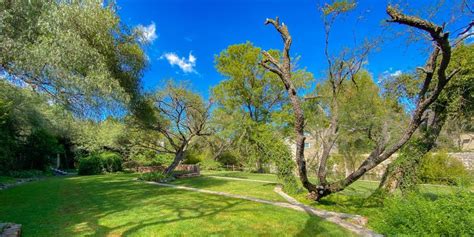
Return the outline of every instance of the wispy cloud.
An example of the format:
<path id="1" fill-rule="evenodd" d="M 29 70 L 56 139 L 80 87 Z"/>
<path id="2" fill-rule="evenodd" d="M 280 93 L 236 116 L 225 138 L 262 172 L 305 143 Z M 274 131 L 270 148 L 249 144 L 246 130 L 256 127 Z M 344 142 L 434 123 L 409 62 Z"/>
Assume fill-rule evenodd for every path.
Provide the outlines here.
<path id="1" fill-rule="evenodd" d="M 195 69 L 196 63 L 197 58 L 190 52 L 188 58 L 182 57 L 180 58 L 176 53 L 172 52 L 168 53 L 166 53 L 160 58 L 162 58 L 166 59 L 169 63 L 171 66 L 177 65 L 183 72 L 188 73 L 197 73 Z"/>
<path id="2" fill-rule="evenodd" d="M 401 75 L 402 75 L 402 71 L 400 70 L 398 70 L 394 72 L 389 74 L 391 77 L 397 77 Z"/>
<path id="3" fill-rule="evenodd" d="M 158 38 L 157 34 L 156 33 L 156 26 L 154 22 L 147 26 L 142 25 L 138 25 L 136 28 L 140 35 L 139 40 L 143 43 L 151 43 Z"/>

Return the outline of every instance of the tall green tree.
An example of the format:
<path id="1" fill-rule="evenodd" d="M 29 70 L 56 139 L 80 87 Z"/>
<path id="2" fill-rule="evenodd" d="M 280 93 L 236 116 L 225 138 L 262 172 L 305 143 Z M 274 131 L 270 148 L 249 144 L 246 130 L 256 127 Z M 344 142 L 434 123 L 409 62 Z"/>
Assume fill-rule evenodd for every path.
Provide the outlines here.
<path id="1" fill-rule="evenodd" d="M 104 6 L 102 1 L 91 0 L 79 1 L 51 1 L 47 0 L 33 1 L 22 1 L 0 0 L 0 71 L 4 74 L 6 79 L 16 84 L 27 86 L 33 90 L 47 94 L 57 101 L 77 110 L 84 108 L 99 107 L 105 104 L 114 104 L 128 100 L 139 93 L 139 79 L 146 64 L 145 56 L 138 41 L 138 35 L 125 27 L 121 22 L 113 4 Z"/>
<path id="2" fill-rule="evenodd" d="M 262 59 L 261 49 L 248 42 L 243 44 L 231 45 L 220 53 L 215 59 L 217 70 L 226 78 L 213 89 L 212 94 L 217 106 L 213 114 L 216 129 L 218 136 L 226 137 L 221 141 L 233 144 L 235 154 L 245 164 L 250 166 L 255 165 L 256 170 L 263 172 L 263 165 L 269 162 L 270 158 L 264 155 L 269 152 L 263 152 L 257 140 L 261 138 L 260 133 L 275 133 L 274 137 L 281 137 L 273 127 L 281 120 L 275 119 L 275 115 L 280 116 L 288 112 L 283 106 L 288 99 L 277 77 L 263 68 L 259 63 Z M 303 70 L 294 71 L 294 80 L 299 89 L 303 89 L 313 76 Z M 270 53 L 277 58 L 281 53 L 273 49 Z"/>

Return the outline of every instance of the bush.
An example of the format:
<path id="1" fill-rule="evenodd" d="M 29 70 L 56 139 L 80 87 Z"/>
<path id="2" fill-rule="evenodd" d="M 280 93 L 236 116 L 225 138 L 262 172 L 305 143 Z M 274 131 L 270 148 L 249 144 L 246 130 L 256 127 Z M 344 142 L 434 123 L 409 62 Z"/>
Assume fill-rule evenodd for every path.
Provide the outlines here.
<path id="1" fill-rule="evenodd" d="M 123 168 L 132 170 L 136 170 L 140 165 L 140 163 L 134 160 L 130 160 L 130 161 L 125 162 L 122 164 Z"/>
<path id="2" fill-rule="evenodd" d="M 96 155 L 90 155 L 90 156 L 83 158 L 82 157 L 79 161 L 78 174 L 81 175 L 90 175 L 101 174 L 103 170 L 103 166 L 100 157 Z"/>
<path id="3" fill-rule="evenodd" d="M 172 176 L 165 175 L 164 173 L 160 172 L 151 172 L 149 173 L 145 173 L 140 176 L 141 181 L 142 180 L 156 182 L 168 182 L 174 180 L 174 177 Z"/>
<path id="4" fill-rule="evenodd" d="M 146 150 L 142 151 L 136 152 L 132 154 L 131 153 L 130 160 L 135 162 L 140 166 L 166 166 L 171 163 L 174 157 L 172 154 L 158 154 L 154 151 Z"/>
<path id="5" fill-rule="evenodd" d="M 412 236 L 474 236 L 474 194 L 468 191 L 465 191 L 444 196 L 434 200 L 422 195 L 414 193 L 410 194 L 405 197 L 395 197 L 387 200 L 378 217 L 371 220 L 371 225 L 380 233 L 389 236 L 409 235 Z"/>
<path id="6" fill-rule="evenodd" d="M 204 154 L 203 156 L 202 152 L 195 150 L 189 150 L 185 152 L 185 156 L 183 162 L 183 164 L 196 164 L 200 162 L 204 159 Z"/>
<path id="7" fill-rule="evenodd" d="M 44 172 L 40 170 L 21 170 L 17 171 L 10 171 L 8 172 L 8 176 L 10 176 L 14 178 L 31 178 L 44 176 Z"/>
<path id="8" fill-rule="evenodd" d="M 429 153 L 424 156 L 421 163 L 421 167 L 419 176 L 422 181 L 426 183 L 431 183 L 446 184 L 455 185 L 468 184 L 470 180 L 470 176 L 469 173 L 464 166 L 463 163 L 455 158 L 451 157 L 445 152 L 439 152 L 434 154 L 433 153 Z"/>
<path id="9" fill-rule="evenodd" d="M 84 158 L 79 159 L 78 175 L 88 175 L 101 174 L 103 171 L 108 172 L 116 172 L 122 170 L 122 158 L 119 154 L 112 152 L 104 152 L 97 154 L 93 154 Z"/>
<path id="10" fill-rule="evenodd" d="M 222 167 L 221 163 L 212 159 L 206 158 L 208 159 L 203 159 L 199 164 L 200 168 L 202 168 L 204 170 L 221 170 L 222 168 Z"/>
<path id="11" fill-rule="evenodd" d="M 102 165 L 106 172 L 114 172 L 121 171 L 122 169 L 122 158 L 119 154 L 112 152 L 104 152 L 99 154 L 100 159 L 102 163 Z"/>

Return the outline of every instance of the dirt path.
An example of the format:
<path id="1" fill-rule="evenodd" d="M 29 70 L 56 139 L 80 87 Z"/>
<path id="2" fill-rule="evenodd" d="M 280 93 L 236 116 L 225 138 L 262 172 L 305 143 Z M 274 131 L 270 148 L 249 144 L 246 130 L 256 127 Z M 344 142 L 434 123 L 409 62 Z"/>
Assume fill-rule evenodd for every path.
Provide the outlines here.
<path id="1" fill-rule="evenodd" d="M 300 203 L 291 197 L 282 192 L 280 187 L 275 187 L 275 191 L 284 197 L 289 203 L 271 201 L 247 196 L 227 193 L 223 192 L 207 190 L 183 186 L 164 183 L 150 182 L 144 182 L 146 183 L 159 186 L 168 187 L 177 189 L 190 191 L 222 196 L 246 200 L 260 203 L 272 205 L 280 207 L 287 208 L 307 213 L 311 215 L 317 216 L 327 221 L 334 223 L 343 227 L 359 235 L 364 236 L 382 236 L 370 230 L 365 228 L 359 224 L 353 222 L 357 222 L 356 215 L 348 215 L 350 214 L 331 212 L 322 210 L 318 210 Z M 243 179 L 247 181 L 249 180 Z"/>

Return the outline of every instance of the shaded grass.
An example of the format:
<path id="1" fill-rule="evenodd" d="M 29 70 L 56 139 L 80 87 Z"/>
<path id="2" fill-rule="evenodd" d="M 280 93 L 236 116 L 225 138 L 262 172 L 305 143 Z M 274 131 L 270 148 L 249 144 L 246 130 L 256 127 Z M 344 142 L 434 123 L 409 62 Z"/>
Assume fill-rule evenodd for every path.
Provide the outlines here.
<path id="1" fill-rule="evenodd" d="M 347 236 L 352 234 L 333 224 L 297 211 L 241 200 L 157 186 L 131 180 L 137 175 L 125 174 L 113 175 L 84 176 L 61 178 L 50 178 L 0 191 L 0 220 L 23 224 L 23 236 L 188 236 Z M 212 181 L 204 179 L 193 182 L 207 183 L 207 188 L 213 186 Z M 225 186 L 215 179 L 216 186 Z M 226 183 L 229 187 L 233 183 Z"/>

